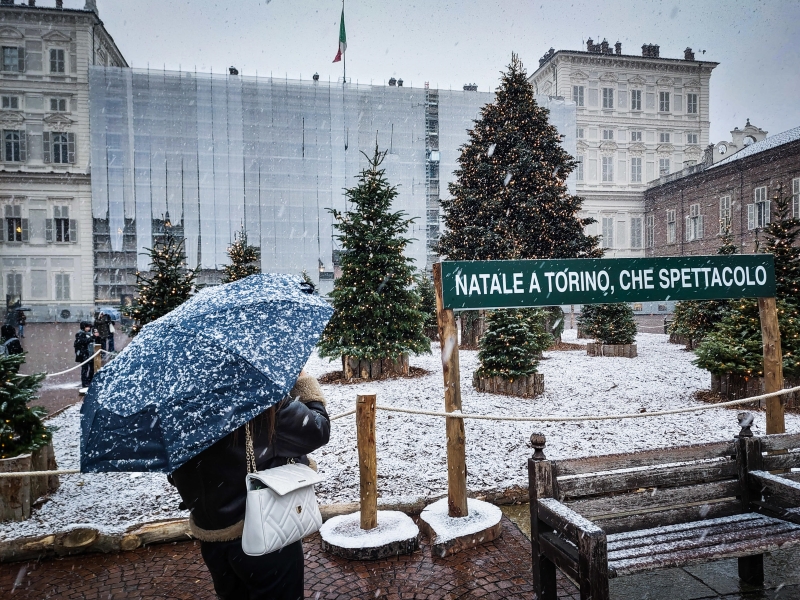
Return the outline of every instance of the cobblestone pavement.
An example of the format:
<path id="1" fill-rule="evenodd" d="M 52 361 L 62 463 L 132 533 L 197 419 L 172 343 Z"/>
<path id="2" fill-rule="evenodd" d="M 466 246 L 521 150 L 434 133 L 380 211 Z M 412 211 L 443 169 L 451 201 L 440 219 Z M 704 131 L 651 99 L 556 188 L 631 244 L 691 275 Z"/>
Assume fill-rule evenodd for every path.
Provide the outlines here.
<path id="1" fill-rule="evenodd" d="M 479 598 L 490 600 L 531 598 L 530 546 L 527 539 L 514 524 L 503 518 L 503 538 L 444 559 L 432 557 L 427 539 L 423 539 L 421 549 L 410 555 L 372 562 L 352 562 L 323 553 L 317 534 L 306 540 L 306 598 L 317 600 L 345 600 L 349 599 L 396 600 L 403 598 L 448 600 Z M 158 598 L 163 599 L 211 600 L 215 598 L 210 578 L 200 555 L 199 544 L 190 541 L 146 547 L 135 551 L 104 555 L 84 555 L 33 562 L 0 565 L 0 597 L 16 600 L 66 599 L 128 600 Z M 567 580 L 559 580 L 560 589 L 559 598 L 577 600 L 577 590 Z"/>

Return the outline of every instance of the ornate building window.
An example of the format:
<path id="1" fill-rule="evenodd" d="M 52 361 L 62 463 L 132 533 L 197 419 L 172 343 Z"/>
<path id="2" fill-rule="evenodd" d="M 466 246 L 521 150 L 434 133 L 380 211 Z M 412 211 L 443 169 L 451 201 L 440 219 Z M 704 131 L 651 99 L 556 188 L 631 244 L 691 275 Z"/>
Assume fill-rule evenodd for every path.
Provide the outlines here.
<path id="1" fill-rule="evenodd" d="M 641 102 L 642 94 L 641 90 L 631 90 L 631 110 L 638 111 L 642 111 L 642 104 Z"/>

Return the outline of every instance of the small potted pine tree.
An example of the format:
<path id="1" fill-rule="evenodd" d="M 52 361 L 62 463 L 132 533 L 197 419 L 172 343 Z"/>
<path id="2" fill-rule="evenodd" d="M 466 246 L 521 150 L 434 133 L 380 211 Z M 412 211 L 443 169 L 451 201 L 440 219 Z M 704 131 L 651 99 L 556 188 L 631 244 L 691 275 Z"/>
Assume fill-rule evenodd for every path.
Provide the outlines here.
<path id="1" fill-rule="evenodd" d="M 25 359 L 25 354 L 0 354 L 0 452 L 0 472 L 22 472 L 52 470 L 57 469 L 52 444 L 52 431 L 41 422 L 46 412 L 40 407 L 30 407 L 28 403 L 36 399 L 36 394 L 45 374 L 19 375 L 18 371 Z M 32 505 L 39 497 L 56 490 L 59 484 L 57 476 L 28 477 L 0 479 L 0 520 L 23 520 L 30 517 Z"/>
<path id="2" fill-rule="evenodd" d="M 544 393 L 544 376 L 536 371 L 542 351 L 552 344 L 554 338 L 545 331 L 543 311 L 521 310 L 508 309 L 490 312 L 486 319 L 486 331 L 480 341 L 480 349 L 478 355 L 481 365 L 474 373 L 473 384 L 476 390 L 525 397 L 533 397 Z"/>
<path id="3" fill-rule="evenodd" d="M 589 336 L 595 339 L 594 343 L 587 344 L 587 354 L 591 356 L 607 356 L 633 358 L 637 356 L 637 347 L 634 343 L 637 331 L 632 309 L 628 303 L 599 304 L 592 310 L 591 319 L 586 331 Z"/>

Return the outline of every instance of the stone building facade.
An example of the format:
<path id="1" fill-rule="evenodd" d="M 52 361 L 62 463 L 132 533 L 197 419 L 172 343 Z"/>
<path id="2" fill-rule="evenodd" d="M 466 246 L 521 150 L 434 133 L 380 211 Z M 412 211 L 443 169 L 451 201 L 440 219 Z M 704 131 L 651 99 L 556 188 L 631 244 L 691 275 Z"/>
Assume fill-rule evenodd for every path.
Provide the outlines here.
<path id="1" fill-rule="evenodd" d="M 575 102 L 577 149 L 576 193 L 584 198 L 583 215 L 597 220 L 587 233 L 600 235 L 608 257 L 644 256 L 644 209 L 643 194 L 648 182 L 702 161 L 705 146 L 709 145 L 709 84 L 711 73 L 718 63 L 697 59 L 688 47 L 682 59 L 662 58 L 657 45 L 643 45 L 641 56 L 622 54 L 622 44 L 617 42 L 612 49 L 606 41 L 596 44 L 589 38 L 586 51 L 550 50 L 539 62 L 539 68 L 529 77 L 537 94 L 561 97 Z"/>
<path id="2" fill-rule="evenodd" d="M 0 4 L 0 128 L 2 135 L 0 158 L 0 210 L 3 224 L 0 248 L 0 289 L 5 300 L 21 299 L 23 305 L 31 308 L 30 320 L 71 321 L 93 314 L 94 304 L 88 73 L 90 64 L 126 66 L 126 62 L 99 18 L 94 1 L 88 0 L 83 10 L 65 9 L 60 0 L 49 6 L 37 6 L 34 0 L 25 5 L 3 0 Z"/>
<path id="3" fill-rule="evenodd" d="M 645 240 L 647 256 L 670 256 L 715 254 L 721 243 L 720 238 L 723 228 L 728 227 L 741 253 L 754 253 L 764 242 L 762 230 L 774 217 L 774 197 L 779 193 L 792 197 L 793 215 L 800 218 L 800 126 L 791 130 L 748 145 L 734 154 L 712 164 L 700 164 L 652 183 L 645 192 Z"/>

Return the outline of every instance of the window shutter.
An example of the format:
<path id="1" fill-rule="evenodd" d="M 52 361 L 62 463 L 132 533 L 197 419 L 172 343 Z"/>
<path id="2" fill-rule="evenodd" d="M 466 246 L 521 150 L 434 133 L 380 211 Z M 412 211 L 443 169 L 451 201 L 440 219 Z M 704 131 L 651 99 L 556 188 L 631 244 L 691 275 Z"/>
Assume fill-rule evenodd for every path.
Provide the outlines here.
<path id="1" fill-rule="evenodd" d="M 765 226 L 771 222 L 771 201 L 767 199 L 764 203 L 765 208 L 764 209 L 764 224 Z"/>
<path id="2" fill-rule="evenodd" d="M 686 217 L 685 220 L 685 239 L 686 241 L 690 241 L 692 240 L 691 231 L 691 225 L 692 225 L 690 217 Z"/>
<path id="3" fill-rule="evenodd" d="M 22 226 L 22 241 L 24 242 L 28 242 L 29 240 L 29 223 L 28 219 L 23 219 L 21 220 Z"/>
<path id="4" fill-rule="evenodd" d="M 46 243 L 53 243 L 53 219 L 46 219 Z"/>
<path id="5" fill-rule="evenodd" d="M 51 163 L 52 148 L 51 143 L 51 136 L 50 132 L 43 132 L 43 163 Z"/>
<path id="6" fill-rule="evenodd" d="M 77 220 L 73 219 L 69 219 L 69 242 L 73 243 L 77 242 Z"/>
<path id="7" fill-rule="evenodd" d="M 756 228 L 755 219 L 755 204 L 747 204 L 748 230 L 752 230 Z"/>
<path id="8" fill-rule="evenodd" d="M 25 51 L 24 47 L 20 47 L 17 49 L 18 53 L 18 72 L 25 72 Z"/>
<path id="9" fill-rule="evenodd" d="M 25 130 L 19 130 L 20 142 L 20 162 L 26 162 L 27 158 L 27 134 Z"/>
<path id="10" fill-rule="evenodd" d="M 704 217 L 705 216 L 701 215 L 698 218 L 698 224 L 697 239 L 702 239 L 704 236 Z"/>
<path id="11" fill-rule="evenodd" d="M 68 145 L 68 163 L 73 164 L 75 163 L 75 133 L 67 133 Z"/>
<path id="12" fill-rule="evenodd" d="M 5 147 L 5 138 L 7 131 L 8 130 L 2 130 L 0 133 L 2 136 L 2 143 L 4 149 Z M 8 160 L 5 154 L 5 150 L 1 149 L 0 150 L 0 159 L 4 160 Z"/>

